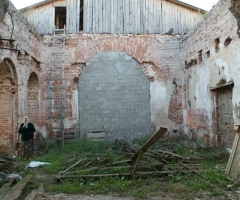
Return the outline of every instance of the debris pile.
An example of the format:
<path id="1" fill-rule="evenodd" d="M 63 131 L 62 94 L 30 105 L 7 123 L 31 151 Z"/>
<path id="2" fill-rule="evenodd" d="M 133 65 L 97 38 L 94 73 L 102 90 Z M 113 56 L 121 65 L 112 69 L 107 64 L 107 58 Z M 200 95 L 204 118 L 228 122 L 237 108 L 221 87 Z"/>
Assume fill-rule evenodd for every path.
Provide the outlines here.
<path id="1" fill-rule="evenodd" d="M 15 160 L 2 156 L 0 156 L 0 171 L 5 173 L 7 174 L 11 173 L 14 169 L 13 161 Z"/>
<path id="2" fill-rule="evenodd" d="M 166 133 L 167 129 L 161 128 L 142 146 L 140 146 L 131 142 L 126 139 L 116 140 L 116 145 L 118 153 L 123 155 L 126 159 L 118 160 L 114 160 L 114 158 L 109 157 L 110 153 L 104 158 L 99 158 L 97 154 L 93 154 L 89 155 L 89 158 L 73 158 L 68 161 L 63 169 L 56 175 L 56 179 L 62 182 L 66 179 L 85 178 L 99 177 L 120 176 L 134 177 L 136 175 L 158 175 L 180 173 L 195 173 L 199 174 L 199 165 L 194 162 L 199 158 L 180 155 L 174 153 L 166 148 L 167 147 L 153 149 L 149 149 L 156 141 Z M 177 144 L 167 144 L 172 148 Z"/>

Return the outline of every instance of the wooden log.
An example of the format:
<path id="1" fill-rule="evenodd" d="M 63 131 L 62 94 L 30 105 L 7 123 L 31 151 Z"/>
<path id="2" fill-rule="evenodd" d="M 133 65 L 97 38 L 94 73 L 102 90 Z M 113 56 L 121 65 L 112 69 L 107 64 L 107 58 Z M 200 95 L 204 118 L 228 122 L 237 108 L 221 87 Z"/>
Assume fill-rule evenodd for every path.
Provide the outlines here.
<path id="1" fill-rule="evenodd" d="M 18 199 L 18 198 L 22 192 L 23 189 L 27 184 L 31 178 L 32 176 L 33 175 L 29 174 L 27 175 L 13 187 L 9 190 L 7 194 L 4 196 L 2 200 L 13 200 Z"/>
<path id="2" fill-rule="evenodd" d="M 76 171 L 70 171 L 64 174 L 75 174 L 84 172 L 89 171 L 107 170 L 120 169 L 134 168 L 134 166 L 130 166 L 130 165 L 128 166 L 124 166 L 108 167 L 104 167 L 98 166 L 100 167 L 94 167 L 87 169 L 80 170 Z M 142 164 L 138 166 L 139 169 L 143 169 L 153 167 L 158 167 L 163 166 L 162 163 L 156 163 L 154 164 L 146 164 L 144 165 Z"/>
<path id="3" fill-rule="evenodd" d="M 86 178 L 90 178 L 105 177 L 122 176 L 130 176 L 133 174 L 131 173 L 117 173 L 115 174 L 99 174 L 83 175 L 60 175 L 55 177 L 58 178 Z M 136 171 L 135 174 L 138 175 L 142 175 L 159 174 L 163 174 L 178 173 L 175 171 L 156 171 L 146 172 L 142 172 Z"/>
<path id="4" fill-rule="evenodd" d="M 137 169 L 141 158 L 143 153 L 143 150 L 141 150 L 139 154 L 138 155 L 138 156 L 134 169 L 132 173 L 132 178 L 133 178 Z"/>
<path id="5" fill-rule="evenodd" d="M 82 159 L 80 160 L 68 168 L 64 171 L 60 172 L 60 174 L 64 174 L 72 168 L 76 166 L 77 165 L 82 162 Z"/>
<path id="6" fill-rule="evenodd" d="M 179 162 L 178 163 L 191 171 L 205 178 L 202 174 L 199 173 L 195 170 L 191 168 L 186 165 Z"/>
<path id="7" fill-rule="evenodd" d="M 158 130 L 158 131 L 154 133 L 152 137 L 142 146 L 140 150 L 138 150 L 138 151 L 131 159 L 131 160 L 135 160 L 137 159 L 140 152 L 141 151 L 143 151 L 143 153 L 150 147 L 161 137 L 167 132 L 167 129 L 162 127 Z"/>

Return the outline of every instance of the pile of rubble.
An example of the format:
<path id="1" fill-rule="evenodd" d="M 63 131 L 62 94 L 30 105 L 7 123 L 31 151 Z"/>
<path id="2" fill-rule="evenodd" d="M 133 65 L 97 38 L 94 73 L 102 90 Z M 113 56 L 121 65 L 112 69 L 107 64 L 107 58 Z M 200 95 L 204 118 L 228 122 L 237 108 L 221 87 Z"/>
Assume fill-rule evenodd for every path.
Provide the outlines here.
<path id="1" fill-rule="evenodd" d="M 199 174 L 199 165 L 194 162 L 200 158 L 179 155 L 167 149 L 174 148 L 174 144 L 163 145 L 163 148 L 151 149 L 150 148 L 157 140 L 165 134 L 167 130 L 165 128 L 161 128 L 142 146 L 140 146 L 131 142 L 126 139 L 116 140 L 116 146 L 118 152 L 125 155 L 129 159 L 125 159 L 113 162 L 111 158 L 108 157 L 100 159 L 97 154 L 92 156 L 96 157 L 97 162 L 92 162 L 92 157 L 88 159 L 84 158 L 78 158 L 70 159 L 66 164 L 64 169 L 60 171 L 56 176 L 57 180 L 64 181 L 64 179 L 87 178 L 95 177 L 124 176 L 130 177 L 132 178 L 136 175 L 159 175 L 179 173 L 190 173 L 190 172 Z"/>

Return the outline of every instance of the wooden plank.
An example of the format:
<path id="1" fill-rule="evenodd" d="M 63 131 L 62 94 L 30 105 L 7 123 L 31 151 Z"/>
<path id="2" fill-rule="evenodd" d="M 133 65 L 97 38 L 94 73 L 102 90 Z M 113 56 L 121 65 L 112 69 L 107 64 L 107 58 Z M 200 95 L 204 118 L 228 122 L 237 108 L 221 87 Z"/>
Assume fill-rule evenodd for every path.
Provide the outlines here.
<path id="1" fill-rule="evenodd" d="M 75 32 L 74 31 L 75 34 L 79 33 L 80 27 L 80 4 L 81 6 L 80 1 L 82 0 L 75 0 L 77 1 L 76 4 L 76 17 Z"/>
<path id="2" fill-rule="evenodd" d="M 142 151 L 141 149 L 138 155 L 138 157 L 133 170 L 132 174 L 132 178 L 133 178 L 137 169 L 141 158 L 143 153 L 143 149 Z"/>
<path id="3" fill-rule="evenodd" d="M 144 0 L 140 0 L 139 4 L 140 8 L 139 7 L 140 11 L 140 20 L 139 18 L 140 22 L 140 34 L 143 34 L 144 32 L 144 19 L 145 19 L 143 6 L 144 4 Z"/>
<path id="4" fill-rule="evenodd" d="M 105 141 L 106 137 L 106 133 L 105 132 L 102 132 L 98 133 L 87 133 L 86 135 L 87 139 L 97 139 L 104 138 Z"/>
<path id="5" fill-rule="evenodd" d="M 0 191 L 0 199 L 2 199 L 6 194 L 9 190 L 12 184 L 15 179 L 9 179 L 8 182 L 5 183 L 1 186 Z"/>
<path id="6" fill-rule="evenodd" d="M 60 174 L 64 174 L 72 168 L 76 166 L 83 161 L 82 160 L 81 158 L 80 160 L 75 163 L 71 166 L 67 168 L 67 169 L 62 172 L 58 173 Z"/>
<path id="7" fill-rule="evenodd" d="M 111 15 L 109 19 L 110 21 L 109 20 L 110 28 L 110 33 L 113 34 L 114 32 L 115 25 L 114 22 L 114 17 L 115 13 L 114 8 L 114 0 L 110 0 L 110 11 Z"/>
<path id="8" fill-rule="evenodd" d="M 108 33 L 111 33 L 111 24 L 112 26 L 111 22 L 112 12 L 111 14 L 112 6 L 111 1 L 109 0 L 107 0 L 108 9 L 106 11 L 108 15 L 106 16 L 108 16 L 106 20 L 107 25 L 108 29 Z"/>
<path id="9" fill-rule="evenodd" d="M 124 166 L 108 167 L 101 166 L 97 167 L 94 167 L 86 169 L 75 171 L 69 171 L 64 174 L 67 174 L 68 175 L 81 173 L 89 171 L 95 171 L 95 172 L 99 170 L 109 170 L 113 169 L 134 168 L 134 166 L 128 165 L 129 166 Z M 165 165 L 161 163 L 145 164 L 146 163 L 138 165 L 138 168 L 145 169 L 147 168 L 158 167 Z M 175 166 L 166 166 L 169 168 L 179 168 L 182 166 L 177 165 Z M 197 167 L 193 166 L 194 169 L 199 167 Z"/>
<path id="10" fill-rule="evenodd" d="M 130 29 L 130 4 L 131 2 L 127 0 L 126 0 L 125 7 L 125 15 L 126 25 L 124 26 L 125 28 L 125 32 L 123 33 L 127 34 L 131 32 Z"/>
<path id="11" fill-rule="evenodd" d="M 31 179 L 32 175 L 30 174 L 27 175 L 20 181 L 14 186 L 10 189 L 8 193 L 4 196 L 2 200 L 14 200 L 18 198 L 22 192 L 23 189 L 29 181 Z"/>
<path id="12" fill-rule="evenodd" d="M 139 34 L 140 32 L 140 0 L 136 0 L 136 4 L 135 15 L 135 32 Z"/>
<path id="13" fill-rule="evenodd" d="M 105 11 L 106 7 L 105 3 L 106 5 L 106 0 L 101 0 L 102 2 L 102 22 L 100 23 L 102 23 L 101 27 L 102 25 L 101 29 L 102 27 L 102 33 L 106 33 L 106 12 Z"/>
<path id="14" fill-rule="evenodd" d="M 154 1 L 156 0 L 148 0 L 149 2 L 149 33 L 152 33 L 150 34 L 154 33 L 154 24 L 155 26 L 154 21 Z"/>
<path id="15" fill-rule="evenodd" d="M 130 176 L 133 174 L 131 173 L 118 173 L 114 174 L 99 174 L 83 175 L 63 175 L 57 176 L 55 177 L 60 179 L 63 178 L 77 178 L 81 177 L 84 178 L 88 178 L 92 177 L 90 178 L 101 177 L 106 177 L 123 176 Z M 149 175 L 153 174 L 155 175 L 162 174 L 166 174 L 183 173 L 187 171 L 179 170 L 176 171 L 172 170 L 170 171 L 156 171 L 142 172 L 136 171 L 135 174 L 138 175 Z M 197 170 L 196 172 L 198 172 Z"/>
<path id="16" fill-rule="evenodd" d="M 88 10 L 88 1 L 86 0 L 84 0 L 84 6 L 83 21 L 83 33 L 88 33 L 88 12 L 87 14 Z"/>
<path id="17" fill-rule="evenodd" d="M 67 0 L 67 8 L 65 9 L 67 9 L 66 13 L 67 11 L 66 22 L 66 27 L 67 33 L 71 33 L 72 31 L 71 25 L 70 20 L 71 22 L 70 18 L 71 8 L 70 0 Z"/>
<path id="18" fill-rule="evenodd" d="M 52 5 L 54 7 L 67 7 L 67 1 L 55 1 L 57 2 L 53 2 Z"/>
<path id="19" fill-rule="evenodd" d="M 151 138 L 140 148 L 142 149 L 138 149 L 140 150 L 132 156 L 131 160 L 136 160 L 141 150 L 142 152 L 143 150 L 143 153 L 150 147 L 161 137 L 167 132 L 167 129 L 162 127 L 151 136 L 153 137 L 149 137 Z"/>
<path id="20" fill-rule="evenodd" d="M 239 142 L 240 138 L 240 134 L 238 133 L 236 133 L 235 138 L 233 144 L 232 151 L 228 161 L 227 167 L 225 173 L 226 176 L 230 176 L 231 179 L 234 178 L 234 172 L 232 171 L 236 171 L 235 166 L 232 165 L 236 165 L 237 162 L 236 159 L 239 159 L 239 154 L 238 150 L 240 145 Z"/>
<path id="21" fill-rule="evenodd" d="M 88 0 L 89 2 L 89 16 L 88 14 L 89 18 L 89 23 L 88 21 L 89 25 L 89 33 L 93 33 L 93 13 L 92 15 L 93 9 L 93 0 Z"/>
<path id="22" fill-rule="evenodd" d="M 51 25 L 50 32 L 51 30 L 50 34 L 53 34 L 53 32 L 55 28 L 55 7 L 50 7 L 52 14 L 52 15 L 50 16 L 52 20 L 51 23 L 50 21 Z"/>
<path id="23" fill-rule="evenodd" d="M 93 1 L 93 10 L 94 8 L 93 13 L 94 18 L 93 21 L 94 24 L 93 29 L 93 33 L 98 33 L 98 28 L 99 24 L 98 19 L 99 21 L 99 4 L 98 6 L 99 2 L 98 4 L 99 1 Z"/>
<path id="24" fill-rule="evenodd" d="M 110 23 L 111 21 L 111 2 L 109 0 L 105 0 L 105 12 L 104 10 L 105 14 L 105 20 L 106 18 L 105 23 L 105 27 L 106 33 L 110 33 L 111 31 L 111 27 L 110 29 L 111 25 Z"/>
<path id="25" fill-rule="evenodd" d="M 167 33 L 168 29 L 167 31 L 167 16 L 168 18 L 167 11 L 168 13 L 167 9 L 167 5 L 165 1 L 161 1 L 163 2 L 162 6 L 164 7 L 162 7 L 163 13 L 163 32 L 164 34 Z"/>
<path id="26" fill-rule="evenodd" d="M 124 26 L 123 23 L 124 19 L 123 18 L 123 0 L 119 0 L 118 5 L 118 15 L 119 21 L 118 32 L 119 34 L 123 34 L 124 33 L 123 26 Z"/>
<path id="27" fill-rule="evenodd" d="M 44 185 L 45 184 L 41 183 L 37 191 L 36 190 L 36 194 L 34 200 L 42 200 L 44 192 Z"/>
<path id="28" fill-rule="evenodd" d="M 156 27 L 156 32 L 157 34 L 161 34 L 162 33 L 161 30 L 161 15 L 160 17 L 161 13 L 161 2 L 162 1 L 158 0 L 156 4 L 156 19 L 157 17 L 156 22 L 157 24 L 156 25 L 157 29 Z"/>
<path id="29" fill-rule="evenodd" d="M 149 1 L 147 0 L 145 0 L 145 33 L 149 33 Z"/>
<path id="30" fill-rule="evenodd" d="M 99 1 L 98 10 L 98 26 L 97 31 L 98 29 L 97 33 L 103 33 L 103 0 L 99 0 L 98 3 Z"/>
<path id="31" fill-rule="evenodd" d="M 124 30 L 124 34 L 128 33 L 127 32 L 127 7 L 128 1 L 127 0 L 123 0 L 123 15 L 124 23 L 123 21 Z"/>
<path id="32" fill-rule="evenodd" d="M 34 200 L 37 193 L 37 190 L 33 190 L 25 199 L 26 200 Z"/>
<path id="33" fill-rule="evenodd" d="M 77 17 L 77 11 L 76 13 L 77 9 L 77 0 L 72 0 L 72 14 L 70 16 L 72 15 L 72 20 L 71 18 L 72 24 L 72 33 L 76 33 L 76 27 L 77 21 L 76 23 Z"/>
<path id="34" fill-rule="evenodd" d="M 136 0 L 132 0 L 129 4 L 129 33 L 135 33 L 134 27 L 135 29 L 134 24 L 135 26 L 135 20 L 134 22 L 135 18 L 134 7 L 133 2 Z"/>
<path id="35" fill-rule="evenodd" d="M 130 12 L 131 26 L 131 30 L 133 31 L 131 31 L 134 35 L 136 32 L 136 0 L 132 0 L 130 6 Z"/>

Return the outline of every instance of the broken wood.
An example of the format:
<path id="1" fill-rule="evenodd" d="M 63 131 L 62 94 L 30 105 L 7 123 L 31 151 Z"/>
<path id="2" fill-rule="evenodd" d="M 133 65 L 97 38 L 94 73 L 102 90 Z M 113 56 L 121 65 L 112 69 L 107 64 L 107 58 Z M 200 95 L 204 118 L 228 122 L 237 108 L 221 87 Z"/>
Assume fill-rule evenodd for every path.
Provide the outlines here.
<path id="1" fill-rule="evenodd" d="M 34 200 L 37 193 L 37 190 L 33 190 L 25 199 L 26 200 Z"/>
<path id="2" fill-rule="evenodd" d="M 108 177 L 125 176 L 130 176 L 133 174 L 129 172 L 130 173 L 123 173 L 107 174 L 99 174 L 83 175 L 62 175 L 56 176 L 57 179 L 66 178 L 93 178 Z M 150 175 L 165 174 L 169 174 L 182 173 L 186 173 L 186 171 L 157 171 L 141 172 L 137 171 L 136 170 L 135 175 Z"/>
<path id="3" fill-rule="evenodd" d="M 72 168 L 76 166 L 77 165 L 82 162 L 82 159 L 80 160 L 65 170 L 66 171 L 60 172 L 60 174 L 64 174 Z"/>
<path id="4" fill-rule="evenodd" d="M 141 149 L 138 155 L 137 161 L 136 161 L 134 169 L 132 173 L 132 179 L 134 176 L 136 171 L 141 158 L 143 153 L 143 149 L 142 151 Z"/>
<path id="5" fill-rule="evenodd" d="M 10 188 L 15 179 L 9 179 L 8 182 L 4 183 L 0 189 L 0 199 L 1 199 L 6 195 Z"/>
<path id="6" fill-rule="evenodd" d="M 205 178 L 202 174 L 199 173 L 195 170 L 194 170 L 186 165 L 179 162 L 177 163 L 183 166 L 193 172 Z"/>
<path id="7" fill-rule="evenodd" d="M 36 195 L 34 199 L 35 200 L 42 200 L 42 197 L 44 193 L 44 185 L 45 184 L 41 183 L 36 193 Z"/>
<path id="8" fill-rule="evenodd" d="M 32 176 L 33 175 L 29 174 L 27 175 L 20 181 L 8 191 L 8 193 L 4 196 L 2 200 L 14 200 L 18 199 L 18 198 L 22 192 L 23 189 L 27 184 L 31 178 Z"/>
<path id="9" fill-rule="evenodd" d="M 140 150 L 138 150 L 136 154 L 130 159 L 133 160 L 133 161 L 137 159 L 140 152 L 141 150 L 144 154 L 145 150 L 146 152 L 148 148 L 152 146 L 155 142 L 167 132 L 167 129 L 162 127 L 156 132 L 155 132 L 153 136 L 142 146 Z"/>

